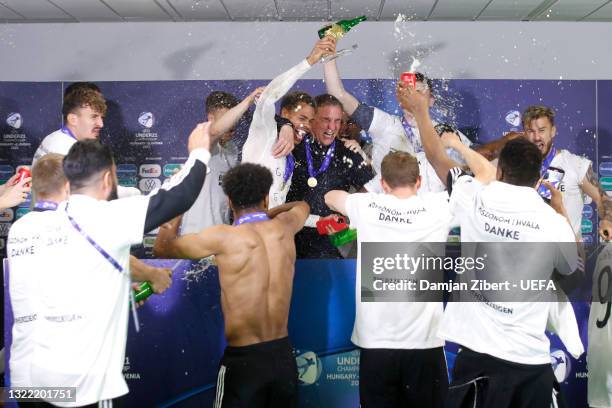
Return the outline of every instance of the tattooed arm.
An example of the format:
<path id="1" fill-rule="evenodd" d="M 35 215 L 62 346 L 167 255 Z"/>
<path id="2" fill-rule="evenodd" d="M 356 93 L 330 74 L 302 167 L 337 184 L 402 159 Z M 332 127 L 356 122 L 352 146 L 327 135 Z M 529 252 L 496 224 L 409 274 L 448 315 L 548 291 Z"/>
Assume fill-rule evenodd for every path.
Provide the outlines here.
<path id="1" fill-rule="evenodd" d="M 599 233 L 602 239 L 607 240 L 612 239 L 612 199 L 601 187 L 597 176 L 593 170 L 592 166 L 590 166 L 584 179 L 581 185 L 582 192 L 590 196 L 596 204 L 598 208 L 598 212 L 600 220 Z"/>

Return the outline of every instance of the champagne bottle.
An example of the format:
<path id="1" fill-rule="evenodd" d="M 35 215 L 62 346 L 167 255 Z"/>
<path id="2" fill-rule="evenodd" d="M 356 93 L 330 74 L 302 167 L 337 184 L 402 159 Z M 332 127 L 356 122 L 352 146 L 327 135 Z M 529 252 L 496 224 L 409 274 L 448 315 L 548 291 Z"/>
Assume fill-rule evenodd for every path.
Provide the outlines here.
<path id="1" fill-rule="evenodd" d="M 355 229 L 348 228 L 334 234 L 330 236 L 331 243 L 336 247 L 338 247 L 353 241 L 357 240 L 357 230 Z"/>
<path id="2" fill-rule="evenodd" d="M 144 282 L 139 285 L 138 290 L 134 291 L 135 300 L 137 303 L 144 300 L 153 294 L 153 290 L 149 282 Z"/>
<path id="3" fill-rule="evenodd" d="M 356 18 L 348 20 L 341 20 L 333 24 L 325 26 L 318 31 L 318 34 L 321 39 L 327 36 L 334 37 L 337 41 L 341 38 L 353 27 L 359 23 L 366 20 L 366 16 L 361 16 Z"/>

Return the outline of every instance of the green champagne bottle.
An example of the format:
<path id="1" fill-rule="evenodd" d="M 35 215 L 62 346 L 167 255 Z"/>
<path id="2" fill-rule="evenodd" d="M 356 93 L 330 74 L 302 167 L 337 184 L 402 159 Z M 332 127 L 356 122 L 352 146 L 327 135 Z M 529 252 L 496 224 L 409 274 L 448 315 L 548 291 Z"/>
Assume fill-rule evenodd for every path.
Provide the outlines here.
<path id="1" fill-rule="evenodd" d="M 338 247 L 356 240 L 357 238 L 357 230 L 348 228 L 338 232 L 330 236 L 331 243 L 336 247 Z"/>
<path id="2" fill-rule="evenodd" d="M 321 39 L 327 36 L 334 37 L 337 41 L 344 36 L 351 28 L 355 26 L 361 22 L 367 20 L 366 16 L 361 16 L 356 18 L 348 20 L 341 20 L 333 24 L 325 26 L 318 31 L 318 35 Z"/>
<path id="3" fill-rule="evenodd" d="M 149 282 L 144 282 L 139 285 L 138 290 L 134 291 L 135 300 L 137 303 L 144 300 L 153 294 L 153 290 Z"/>

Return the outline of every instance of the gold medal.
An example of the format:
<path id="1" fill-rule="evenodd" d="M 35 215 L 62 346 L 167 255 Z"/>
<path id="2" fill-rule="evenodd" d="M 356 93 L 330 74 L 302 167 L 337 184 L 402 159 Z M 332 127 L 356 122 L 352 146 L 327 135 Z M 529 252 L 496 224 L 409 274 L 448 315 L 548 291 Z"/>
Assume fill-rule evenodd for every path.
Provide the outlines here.
<path id="1" fill-rule="evenodd" d="M 308 186 L 312 188 L 316 187 L 318 183 L 316 178 L 314 177 L 309 177 L 307 181 Z"/>

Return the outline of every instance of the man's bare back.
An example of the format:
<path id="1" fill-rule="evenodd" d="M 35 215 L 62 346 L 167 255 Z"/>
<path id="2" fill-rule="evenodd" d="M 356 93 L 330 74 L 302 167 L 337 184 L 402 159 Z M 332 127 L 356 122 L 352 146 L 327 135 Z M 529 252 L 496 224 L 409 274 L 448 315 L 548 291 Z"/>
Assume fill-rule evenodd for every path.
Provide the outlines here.
<path id="1" fill-rule="evenodd" d="M 181 258 L 200 259 L 214 254 L 218 266 L 221 291 L 221 301 L 225 323 L 225 335 L 230 346 L 243 346 L 286 337 L 289 308 L 291 299 L 296 254 L 294 240 L 294 235 L 302 226 L 309 212 L 309 206 L 303 202 L 295 202 L 276 207 L 268 212 L 272 219 L 247 223 L 235 226 L 219 225 L 208 228 L 197 234 L 191 234 L 177 238 L 180 217 L 164 225 L 160 230 L 155 246 L 156 255 L 171 258 Z M 250 213 L 239 211 L 236 218 Z M 264 213 L 251 211 L 260 214 Z"/>
<path id="2" fill-rule="evenodd" d="M 238 226 L 224 226 L 224 236 L 220 252 L 215 256 L 219 271 L 221 290 L 221 301 L 225 322 L 225 333 L 228 343 L 233 346 L 242 346 L 286 337 L 289 309 L 292 291 L 296 253 L 294 242 L 294 235 L 278 218 L 267 221 L 243 224 Z"/>

